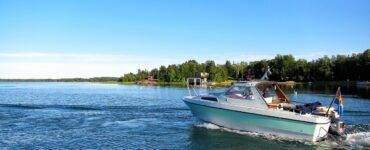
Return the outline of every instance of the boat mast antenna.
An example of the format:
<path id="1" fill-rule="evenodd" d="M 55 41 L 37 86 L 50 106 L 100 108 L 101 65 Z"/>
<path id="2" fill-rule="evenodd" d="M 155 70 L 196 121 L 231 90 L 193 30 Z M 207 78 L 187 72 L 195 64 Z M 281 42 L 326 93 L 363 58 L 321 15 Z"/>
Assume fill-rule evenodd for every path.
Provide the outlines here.
<path id="1" fill-rule="evenodd" d="M 271 74 L 270 68 L 271 67 L 267 66 L 267 69 L 263 76 L 262 75 L 261 80 L 268 80 L 269 79 L 268 76 L 269 75 Z"/>

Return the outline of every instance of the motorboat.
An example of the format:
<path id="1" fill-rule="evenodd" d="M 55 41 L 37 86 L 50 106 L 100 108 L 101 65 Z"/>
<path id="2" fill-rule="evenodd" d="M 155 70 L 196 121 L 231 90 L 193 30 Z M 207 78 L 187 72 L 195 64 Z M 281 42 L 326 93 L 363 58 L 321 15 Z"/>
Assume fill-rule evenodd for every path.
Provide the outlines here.
<path id="1" fill-rule="evenodd" d="M 340 119 L 340 115 L 337 110 L 332 107 L 333 102 L 337 99 L 334 98 L 330 106 L 323 106 L 318 102 L 298 104 L 291 101 L 281 89 L 276 82 L 261 80 L 243 81 L 235 82 L 228 88 L 224 92 L 218 93 L 200 94 L 196 92 L 194 85 L 200 85 L 196 82 L 200 79 L 193 78 L 188 80 L 189 95 L 184 97 L 183 100 L 190 109 L 193 115 L 203 121 L 227 128 L 237 130 L 254 132 L 273 135 L 297 139 L 302 139 L 315 142 L 325 139 L 330 134 L 341 135 L 344 131 L 344 124 Z"/>

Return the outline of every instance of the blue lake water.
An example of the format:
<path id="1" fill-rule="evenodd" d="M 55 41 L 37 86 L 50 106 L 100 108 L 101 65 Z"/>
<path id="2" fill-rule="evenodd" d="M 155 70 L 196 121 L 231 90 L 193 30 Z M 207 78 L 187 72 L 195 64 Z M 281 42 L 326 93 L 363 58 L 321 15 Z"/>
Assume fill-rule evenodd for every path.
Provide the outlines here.
<path id="1" fill-rule="evenodd" d="M 359 96 L 356 91 L 345 96 L 345 112 L 344 121 L 348 125 L 347 138 L 342 140 L 330 139 L 317 143 L 282 138 L 254 133 L 231 130 L 197 120 L 182 101 L 182 97 L 187 95 L 187 89 L 178 87 L 143 86 L 93 83 L 48 83 L 44 82 L 24 83 L 11 83 L 1 82 L 0 87 L 0 145 L 1 149 L 27 148 L 32 149 L 54 149 L 58 148 L 75 149 L 212 149 L 288 149 L 345 148 L 370 148 L 370 98 Z M 308 88 L 296 87 L 298 95 L 288 93 L 290 98 L 295 101 L 306 102 L 319 101 L 325 104 L 329 104 L 335 91 L 323 92 L 317 91 L 317 88 Z"/>

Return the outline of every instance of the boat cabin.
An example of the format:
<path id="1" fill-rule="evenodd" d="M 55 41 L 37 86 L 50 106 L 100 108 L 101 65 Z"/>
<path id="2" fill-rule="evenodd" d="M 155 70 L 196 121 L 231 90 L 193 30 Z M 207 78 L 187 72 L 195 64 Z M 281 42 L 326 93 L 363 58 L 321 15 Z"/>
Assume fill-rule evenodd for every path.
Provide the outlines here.
<path id="1" fill-rule="evenodd" d="M 317 110 L 322 104 L 318 102 L 302 104 L 293 104 L 285 93 L 281 89 L 276 82 L 262 81 L 252 81 L 250 82 L 238 82 L 234 83 L 231 87 L 226 90 L 223 100 L 228 102 L 229 104 L 241 106 L 262 108 L 267 109 L 280 109 L 300 113 L 313 113 L 320 114 L 325 113 L 325 110 Z"/>
<path id="2" fill-rule="evenodd" d="M 242 81 L 233 83 L 225 92 L 219 93 L 214 93 L 206 95 L 202 95 L 195 90 L 194 87 L 200 87 L 201 78 L 195 78 L 191 80 L 188 79 L 188 90 L 190 96 L 198 97 L 203 100 L 210 101 L 218 102 L 241 107 L 250 107 L 264 109 L 278 109 L 290 111 L 300 113 L 314 113 L 314 111 L 322 105 L 318 102 L 303 104 L 296 104 L 297 102 L 292 103 L 288 96 L 285 94 L 276 82 L 266 81 L 261 80 L 253 81 Z M 324 113 L 325 110 L 321 110 L 317 113 Z M 194 90 L 190 90 L 189 85 L 192 85 L 193 89 Z"/>
<path id="3" fill-rule="evenodd" d="M 224 95 L 226 99 L 229 103 L 236 103 L 239 105 L 244 105 L 263 108 L 275 108 L 275 109 L 283 106 L 286 107 L 291 107 L 292 103 L 291 105 L 289 98 L 286 95 L 281 89 L 278 85 L 278 84 L 274 82 L 262 81 L 251 81 L 247 82 L 235 82 L 232 86 L 228 88 L 224 94 Z"/>

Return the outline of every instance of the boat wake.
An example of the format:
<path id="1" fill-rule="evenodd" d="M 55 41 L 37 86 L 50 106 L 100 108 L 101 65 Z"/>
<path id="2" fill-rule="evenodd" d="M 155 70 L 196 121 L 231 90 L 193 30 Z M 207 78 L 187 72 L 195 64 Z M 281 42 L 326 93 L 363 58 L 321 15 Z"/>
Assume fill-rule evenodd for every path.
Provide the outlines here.
<path id="1" fill-rule="evenodd" d="M 365 148 L 370 148 L 370 132 L 358 132 L 360 133 L 347 134 L 346 137 L 345 144 L 351 147 L 352 148 L 358 149 Z"/>
<path id="2" fill-rule="evenodd" d="M 241 135 L 245 135 L 254 137 L 258 137 L 267 139 L 272 140 L 277 140 L 292 141 L 296 141 L 299 139 L 293 139 L 285 138 L 273 135 L 273 134 L 264 133 L 260 133 L 247 131 L 243 131 L 239 130 L 231 129 L 206 122 L 198 122 L 194 124 L 196 125 L 194 126 L 199 127 L 214 130 L 220 130 L 229 132 L 234 133 Z M 300 140 L 300 142 L 305 142 L 304 140 Z"/>
<path id="3" fill-rule="evenodd" d="M 211 123 L 202 122 L 198 122 L 195 124 L 195 126 L 200 127 L 201 127 L 209 129 L 218 130 L 216 129 L 221 129 L 221 127 Z"/>
<path id="4" fill-rule="evenodd" d="M 348 132 L 346 134 L 343 144 L 351 148 L 352 149 L 359 149 L 366 148 L 370 149 L 370 124 L 359 124 L 355 125 L 349 125 L 347 128 Z"/>
<path id="5" fill-rule="evenodd" d="M 230 129 L 216 125 L 211 123 L 203 122 L 199 122 L 195 123 L 195 126 L 212 130 L 220 130 L 235 133 L 237 134 L 263 138 L 270 140 L 275 140 L 283 142 L 299 142 L 307 145 L 311 145 L 323 148 L 328 148 L 361 149 L 365 149 L 370 148 L 370 133 L 367 129 L 367 131 L 363 131 L 364 129 L 369 127 L 369 125 L 362 125 L 350 126 L 350 129 L 352 133 L 348 133 L 346 134 L 344 139 L 332 138 L 328 138 L 327 140 L 319 142 L 314 143 L 306 140 L 287 138 L 276 136 L 271 134 L 267 134 L 252 132 Z"/>

